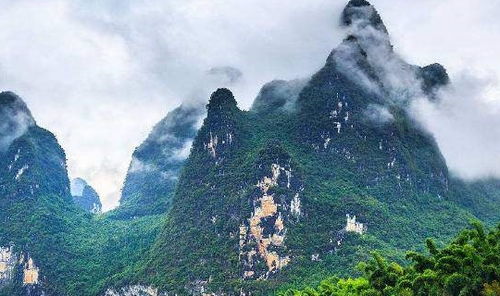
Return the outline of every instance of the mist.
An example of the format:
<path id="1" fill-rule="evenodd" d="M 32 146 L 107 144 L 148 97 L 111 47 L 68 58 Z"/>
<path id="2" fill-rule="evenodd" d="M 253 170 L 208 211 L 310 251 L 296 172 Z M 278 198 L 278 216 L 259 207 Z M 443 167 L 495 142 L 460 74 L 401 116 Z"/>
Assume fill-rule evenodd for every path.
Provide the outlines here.
<path id="1" fill-rule="evenodd" d="M 463 179 L 471 181 L 488 178 L 500 178 L 500 101 L 497 95 L 488 91 L 499 88 L 497 83 L 489 78 L 480 78 L 464 73 L 451 78 L 453 83 L 446 88 L 441 90 L 439 94 L 440 101 L 432 103 L 426 100 L 418 100 L 412 105 L 412 110 L 424 127 L 434 135 L 452 173 Z"/>
<path id="2" fill-rule="evenodd" d="M 490 178 L 500 178 L 500 106 L 500 100 L 498 96 L 498 85 L 496 79 L 490 76 L 480 77 L 471 71 L 463 71 L 452 76 L 450 81 L 440 81 L 441 85 L 426 91 L 423 86 L 425 85 L 419 68 L 409 64 L 394 51 L 385 27 L 373 21 L 375 12 L 369 7 L 349 8 L 353 16 L 348 28 L 348 34 L 354 36 L 356 41 L 344 41 L 333 56 L 340 70 L 367 91 L 375 93 L 388 104 L 395 104 L 406 109 L 413 118 L 421 127 L 434 136 L 452 174 L 462 179 L 472 181 Z M 370 104 L 364 114 L 374 123 L 383 123 L 394 119 L 385 107 Z"/>
<path id="3" fill-rule="evenodd" d="M 0 94 L 0 152 L 5 152 L 9 147 L 13 141 L 25 134 L 29 127 L 34 125 L 35 122 L 25 104 L 22 100 L 14 94 L 9 92 L 4 92 Z"/>

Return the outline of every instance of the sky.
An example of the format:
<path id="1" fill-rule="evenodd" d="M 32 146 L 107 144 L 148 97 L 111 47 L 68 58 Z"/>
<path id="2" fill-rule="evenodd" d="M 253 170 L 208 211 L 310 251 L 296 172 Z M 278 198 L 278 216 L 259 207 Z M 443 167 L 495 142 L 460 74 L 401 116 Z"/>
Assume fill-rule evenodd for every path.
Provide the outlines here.
<path id="1" fill-rule="evenodd" d="M 292 79 L 308 77 L 323 65 L 330 51 L 340 43 L 345 33 L 338 26 L 339 15 L 347 0 L 291 0 L 286 2 L 275 0 L 232 1 L 222 0 L 152 0 L 148 1 L 116 0 L 0 0 L 0 90 L 13 90 L 26 101 L 39 125 L 53 132 L 66 152 L 70 177 L 82 177 L 100 193 L 104 211 L 117 206 L 123 181 L 133 151 L 145 138 L 151 129 L 168 111 L 189 100 L 207 100 L 211 92 L 225 83 L 211 80 L 208 73 L 213 67 L 235 67 L 243 75 L 231 88 L 241 108 L 248 109 L 263 84 L 274 79 Z M 500 1 L 444 0 L 403 1 L 399 0 L 372 0 L 388 28 L 396 51 L 410 63 L 422 65 L 438 62 L 446 67 L 454 85 L 442 94 L 443 100 L 438 106 L 420 105 L 415 107 L 420 123 L 434 135 L 453 173 L 467 180 L 489 177 L 500 177 L 500 90 L 497 80 L 500 74 L 500 39 L 498 35 L 500 28 Z"/>

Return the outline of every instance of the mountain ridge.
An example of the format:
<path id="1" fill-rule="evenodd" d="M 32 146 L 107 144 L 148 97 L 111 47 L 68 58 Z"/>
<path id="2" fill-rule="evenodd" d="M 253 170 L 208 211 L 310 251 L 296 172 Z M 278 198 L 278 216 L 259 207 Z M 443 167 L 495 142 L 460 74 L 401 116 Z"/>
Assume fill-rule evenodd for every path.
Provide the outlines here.
<path id="1" fill-rule="evenodd" d="M 323 67 L 309 79 L 301 81 L 274 81 L 264 85 L 249 111 L 240 110 L 232 91 L 220 87 L 212 93 L 206 106 L 183 105 L 173 110 L 153 128 L 147 138 L 134 152 L 123 188 L 121 204 L 116 210 L 95 216 L 76 206 L 72 199 L 64 152 L 54 135 L 28 120 L 28 127 L 14 116 L 8 132 L 8 146 L 0 154 L 0 253 L 13 255 L 7 262 L 10 269 L 5 282 L 0 269 L 0 295 L 38 296 L 81 295 L 129 296 L 134 295 L 268 295 L 281 290 L 314 284 L 328 276 L 357 276 L 356 263 L 369 259 L 371 251 L 378 250 L 391 260 L 404 264 L 404 252 L 421 248 L 420 241 L 433 236 L 438 246 L 446 243 L 472 219 L 479 219 L 490 225 L 500 220 L 500 180 L 490 180 L 469 184 L 452 176 L 433 137 L 416 123 L 408 107 L 415 98 L 437 100 L 439 88 L 451 83 L 444 67 L 438 64 L 423 67 L 407 64 L 394 52 L 386 27 L 377 11 L 366 0 L 350 0 L 339 21 L 347 30 L 346 38 L 328 56 Z M 14 113 L 32 114 L 20 98 L 11 93 L 0 93 L 0 106 L 18 102 Z M 10 259 L 22 257 L 22 264 L 12 264 Z M 31 276 L 27 284 L 22 280 L 26 274 Z"/>
<path id="2" fill-rule="evenodd" d="M 209 111 L 180 177 L 167 222 L 159 236 L 150 257 L 131 281 L 144 284 L 151 283 L 166 293 L 196 294 L 207 293 L 224 294 L 242 293 L 266 294 L 302 275 L 304 281 L 313 280 L 310 270 L 351 275 L 354 262 L 366 259 L 369 249 L 383 249 L 401 259 L 403 249 L 412 247 L 425 236 L 449 237 L 473 218 L 468 209 L 453 201 L 456 188 L 450 188 L 451 181 L 446 163 L 433 138 L 416 124 L 407 108 L 413 97 L 431 93 L 449 81 L 445 68 L 437 64 L 426 68 L 407 64 L 394 53 L 385 26 L 372 6 L 366 7 L 366 1 L 350 1 L 343 15 L 345 24 L 352 27 L 344 41 L 329 56 L 324 67 L 314 75 L 300 91 L 295 107 L 277 116 L 266 116 L 272 108 L 256 108 L 249 112 L 238 110 L 228 90 L 218 90 L 213 93 L 207 107 Z M 346 214 L 355 215 L 368 231 L 361 235 L 341 231 L 346 228 Z M 258 161 L 261 154 L 285 153 L 296 165 L 290 168 L 278 161 L 269 163 Z M 301 172 L 299 183 L 305 184 L 292 193 L 282 177 L 291 174 L 293 179 L 295 171 Z M 391 71 L 399 67 L 405 71 L 400 84 L 391 79 Z M 390 62 L 390 68 L 374 58 L 381 52 Z M 292 210 L 300 215 L 299 220 L 288 220 L 283 217 Z M 265 174 L 253 178 L 256 162 L 258 170 L 270 170 Z M 351 10 L 359 6 L 367 8 L 360 12 Z M 278 98 L 277 108 L 284 102 Z"/>

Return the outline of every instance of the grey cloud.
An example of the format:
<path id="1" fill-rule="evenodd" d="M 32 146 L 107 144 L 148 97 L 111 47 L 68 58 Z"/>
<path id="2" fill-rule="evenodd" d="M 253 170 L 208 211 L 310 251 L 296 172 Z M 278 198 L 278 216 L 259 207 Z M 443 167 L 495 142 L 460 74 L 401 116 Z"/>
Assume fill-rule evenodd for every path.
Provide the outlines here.
<path id="1" fill-rule="evenodd" d="M 239 69 L 229 66 L 222 66 L 220 67 L 215 67 L 211 68 L 208 72 L 208 75 L 219 81 L 224 84 L 233 84 L 237 82 L 242 78 L 243 74 Z"/>
<path id="2" fill-rule="evenodd" d="M 1 92 L 0 97 L 0 152 L 7 150 L 11 143 L 16 139 L 23 135 L 27 131 L 29 127 L 34 125 L 35 123 L 34 119 L 33 119 L 29 110 L 23 101 L 16 95 L 10 92 Z"/>
<path id="3" fill-rule="evenodd" d="M 117 204 L 120 188 L 133 150 L 146 137 L 152 126 L 183 101 L 207 99 L 215 84 L 199 85 L 207 79 L 207 71 L 215 67 L 231 66 L 243 73 L 240 79 L 232 82 L 231 88 L 241 107 L 248 108 L 264 84 L 275 79 L 291 80 L 309 76 L 322 66 L 327 55 L 341 40 L 345 32 L 337 27 L 340 13 L 347 1 L 315 0 L 288 1 L 286 5 L 277 0 L 234 1 L 218 0 L 153 1 L 109 0 L 71 1 L 63 0 L 29 1 L 0 0 L 0 43 L 0 88 L 13 90 L 26 99 L 39 124 L 55 133 L 67 153 L 69 170 L 72 175 L 84 177 L 101 194 L 104 210 Z M 384 19 L 399 52 L 412 63 L 423 65 L 438 61 L 446 66 L 453 75 L 466 66 L 490 68 L 497 74 L 500 68 L 498 32 L 500 25 L 497 17 L 500 6 L 495 0 L 479 4 L 475 0 L 426 0 L 416 1 L 372 0 Z M 393 80 L 389 75 L 387 85 Z M 393 67 L 399 68 L 396 60 Z"/>
<path id="4" fill-rule="evenodd" d="M 493 177 L 500 179 L 500 102 L 494 94 L 488 93 L 489 89 L 498 87 L 494 80 L 477 78 L 468 74 L 462 74 L 452 78 L 452 84 L 439 92 L 439 101 L 433 102 L 423 99 L 414 101 L 412 105 L 412 112 L 420 123 L 433 134 L 452 172 L 467 180 L 474 180 Z"/>

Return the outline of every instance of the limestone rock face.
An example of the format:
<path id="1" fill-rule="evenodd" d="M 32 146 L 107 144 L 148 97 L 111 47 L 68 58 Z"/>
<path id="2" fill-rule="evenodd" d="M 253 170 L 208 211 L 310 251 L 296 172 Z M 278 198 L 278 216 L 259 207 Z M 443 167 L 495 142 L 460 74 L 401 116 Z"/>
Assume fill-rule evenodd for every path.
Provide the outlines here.
<path id="1" fill-rule="evenodd" d="M 35 265 L 34 260 L 30 257 L 28 257 L 27 261 L 24 265 L 23 272 L 23 285 L 37 285 L 39 282 L 39 268 Z"/>
<path id="2" fill-rule="evenodd" d="M 36 266 L 35 261 L 31 256 L 23 252 L 17 253 L 15 246 L 11 244 L 10 246 L 4 247 L 0 247 L 0 290 L 6 286 L 17 287 L 13 290 L 23 293 L 22 295 L 35 296 L 39 296 L 46 295 L 40 281 L 40 269 Z"/>
<path id="3" fill-rule="evenodd" d="M 167 294 L 157 292 L 159 290 L 155 288 L 150 286 L 137 285 L 133 285 L 114 290 L 116 289 L 109 289 L 105 292 L 104 296 L 167 296 Z"/>
<path id="4" fill-rule="evenodd" d="M 12 245 L 7 247 L 0 247 L 0 287 L 8 283 L 13 280 L 15 268 L 17 263 L 17 256 L 13 253 L 13 249 Z"/>
<path id="5" fill-rule="evenodd" d="M 345 231 L 350 232 L 354 232 L 359 234 L 363 234 L 364 233 L 367 231 L 367 226 L 362 223 L 356 221 L 356 216 L 353 216 L 352 219 L 348 213 L 346 216 L 347 220 L 346 224 Z"/>
<path id="6" fill-rule="evenodd" d="M 262 174 L 255 186 L 257 190 L 249 199 L 253 209 L 249 218 L 243 221 L 239 228 L 239 256 L 242 268 L 242 279 L 267 279 L 270 275 L 279 271 L 287 265 L 292 259 L 287 251 L 286 240 L 287 227 L 297 221 L 301 214 L 300 197 L 302 189 L 301 180 L 295 174 L 291 159 L 278 142 L 272 142 L 260 152 L 261 157 L 257 161 L 257 167 L 261 168 L 258 174 Z M 259 262 L 265 263 L 265 268 L 259 267 Z"/>

